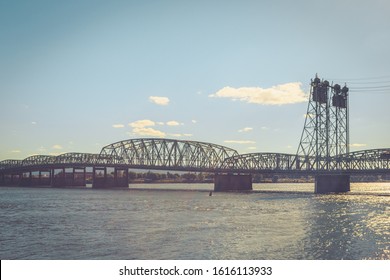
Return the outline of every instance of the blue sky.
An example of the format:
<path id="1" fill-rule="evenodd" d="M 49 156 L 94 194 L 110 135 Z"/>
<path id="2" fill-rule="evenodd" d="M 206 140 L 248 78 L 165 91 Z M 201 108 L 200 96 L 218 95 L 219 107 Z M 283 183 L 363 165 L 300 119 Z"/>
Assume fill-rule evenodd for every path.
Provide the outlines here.
<path id="1" fill-rule="evenodd" d="M 34 154 L 58 154 L 68 152 L 85 152 L 98 153 L 104 145 L 130 138 L 160 137 L 210 142 L 235 148 L 241 153 L 256 152 L 276 152 L 295 153 L 301 136 L 307 106 L 305 95 L 309 90 L 310 79 L 317 73 L 322 78 L 348 85 L 350 89 L 350 130 L 351 150 L 390 147 L 390 16 L 390 2 L 383 0 L 359 1 L 308 1 L 248 0 L 232 1 L 44 1 L 0 0 L 0 127 L 1 135 L 0 160 L 12 158 L 21 159 Z"/>

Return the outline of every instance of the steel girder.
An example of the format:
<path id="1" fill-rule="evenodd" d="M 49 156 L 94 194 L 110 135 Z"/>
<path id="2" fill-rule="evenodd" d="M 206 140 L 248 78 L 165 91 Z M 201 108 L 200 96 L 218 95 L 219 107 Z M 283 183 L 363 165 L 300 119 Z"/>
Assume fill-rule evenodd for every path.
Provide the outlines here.
<path id="1" fill-rule="evenodd" d="M 9 168 L 13 168 L 16 167 L 21 166 L 22 160 L 19 160 L 10 159 L 6 160 L 0 161 L 0 170 Z"/>
<path id="2" fill-rule="evenodd" d="M 314 164 L 316 158 L 312 157 L 310 158 L 303 156 L 298 156 L 291 154 L 267 153 L 252 153 L 239 155 L 226 159 L 222 165 L 222 168 L 233 170 L 246 171 L 252 172 L 259 171 L 316 171 Z M 358 151 L 339 156 L 331 157 L 327 159 L 331 167 L 329 171 L 390 171 L 390 148 L 385 149 L 378 149 Z M 325 158 L 321 160 L 325 162 Z"/>
<path id="3" fill-rule="evenodd" d="M 314 158 L 289 154 L 269 153 L 256 153 L 239 155 L 236 151 L 230 148 L 210 143 L 191 141 L 183 141 L 168 139 L 152 139 L 135 139 L 122 141 L 105 146 L 99 154 L 77 153 L 68 153 L 57 156 L 43 155 L 35 155 L 22 160 L 7 159 L 0 162 L 0 172 L 5 172 L 28 168 L 52 168 L 67 166 L 90 166 L 101 165 L 106 166 L 119 165 L 125 167 L 191 171 L 235 171 L 239 172 L 244 171 L 252 172 L 265 171 L 310 171 L 315 171 Z M 350 171 L 354 172 L 365 171 L 371 171 L 390 172 L 390 148 L 377 149 L 358 151 L 321 160 L 330 162 L 330 170 L 337 171 Z"/>
<path id="4" fill-rule="evenodd" d="M 336 158 L 335 160 L 340 163 L 341 169 L 346 170 L 360 170 L 364 171 L 387 170 L 390 172 L 390 148 L 386 148 L 382 149 L 375 149 L 358 151 L 342 155 Z"/>
<path id="5" fill-rule="evenodd" d="M 101 162 L 100 157 L 99 159 L 99 154 L 81 153 L 66 153 L 60 155 L 56 157 L 53 163 L 56 164 L 73 164 L 94 165 Z"/>
<path id="6" fill-rule="evenodd" d="M 23 167 L 28 166 L 47 165 L 52 164 L 54 161 L 56 157 L 57 156 L 45 155 L 34 155 L 29 157 L 28 157 L 23 160 L 22 161 L 21 166 Z"/>
<path id="7" fill-rule="evenodd" d="M 224 168 L 233 170 L 252 171 L 266 170 L 271 171 L 283 171 L 300 170 L 304 162 L 308 162 L 306 156 L 297 156 L 293 154 L 271 153 L 251 153 L 247 154 L 244 154 L 231 157 L 225 160 L 222 166 Z M 309 162 L 307 166 L 312 166 Z"/>
<path id="8" fill-rule="evenodd" d="M 115 164 L 124 164 L 140 168 L 144 167 L 170 169 L 185 170 L 192 171 L 190 170 L 208 171 L 220 168 L 224 160 L 227 158 L 238 155 L 237 151 L 227 147 L 209 143 L 193 141 L 185 141 L 169 139 L 151 138 L 145 139 L 133 139 L 122 141 L 105 146 L 101 151 L 100 156 L 110 156 L 116 158 Z"/>

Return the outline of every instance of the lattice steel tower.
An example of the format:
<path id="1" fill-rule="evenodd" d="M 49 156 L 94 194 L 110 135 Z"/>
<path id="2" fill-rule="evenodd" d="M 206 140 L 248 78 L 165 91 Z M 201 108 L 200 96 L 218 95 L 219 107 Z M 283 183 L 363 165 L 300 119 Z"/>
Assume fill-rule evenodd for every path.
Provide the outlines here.
<path id="1" fill-rule="evenodd" d="M 348 108 L 348 93 L 349 89 L 345 86 L 342 88 L 337 84 L 331 86 L 327 80 L 320 80 L 317 75 L 311 82 L 310 94 L 304 128 L 302 134 L 298 149 L 297 154 L 305 156 L 305 161 L 297 164 L 298 169 L 307 168 L 313 170 L 332 170 L 340 168 L 339 161 L 336 157 L 349 152 L 349 131 Z"/>

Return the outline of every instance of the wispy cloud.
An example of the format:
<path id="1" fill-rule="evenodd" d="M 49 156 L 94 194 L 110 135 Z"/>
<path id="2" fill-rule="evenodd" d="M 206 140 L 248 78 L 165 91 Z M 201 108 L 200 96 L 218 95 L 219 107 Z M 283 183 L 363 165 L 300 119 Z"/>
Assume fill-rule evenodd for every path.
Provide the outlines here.
<path id="1" fill-rule="evenodd" d="M 14 153 L 21 153 L 21 151 L 19 150 L 12 150 L 9 152 Z"/>
<path id="2" fill-rule="evenodd" d="M 61 150 L 64 148 L 60 145 L 58 144 L 56 144 L 52 146 L 52 149 Z"/>
<path id="3" fill-rule="evenodd" d="M 37 125 L 37 122 L 33 121 L 30 123 L 33 125 Z"/>
<path id="4" fill-rule="evenodd" d="M 124 128 L 124 125 L 122 124 L 113 124 L 112 127 L 115 128 Z"/>
<path id="5" fill-rule="evenodd" d="M 248 132 L 253 130 L 254 129 L 250 127 L 246 127 L 237 131 L 240 132 Z"/>
<path id="6" fill-rule="evenodd" d="M 163 132 L 149 127 L 137 127 L 132 130 L 133 134 L 141 136 L 145 136 L 160 137 L 164 137 L 167 135 Z"/>
<path id="7" fill-rule="evenodd" d="M 269 88 L 251 87 L 243 87 L 239 88 L 225 87 L 213 94 L 209 95 L 209 97 L 216 98 L 227 98 L 235 101 L 236 100 L 245 102 L 250 103 L 268 105 L 280 105 L 307 102 L 307 97 L 301 87 L 301 83 L 297 82 L 293 83 L 288 83 L 274 86 Z"/>
<path id="8" fill-rule="evenodd" d="M 225 140 L 224 143 L 242 144 L 253 144 L 257 143 L 255 141 L 245 140 Z"/>
<path id="9" fill-rule="evenodd" d="M 163 132 L 150 127 L 157 125 L 154 121 L 148 120 L 139 120 L 128 124 L 130 125 L 129 126 L 133 128 L 132 131 L 133 134 L 141 136 L 163 137 L 167 135 Z"/>
<path id="10" fill-rule="evenodd" d="M 149 97 L 149 101 L 155 104 L 159 105 L 164 106 L 168 105 L 170 100 L 169 99 L 168 97 L 151 96 Z"/>
<path id="11" fill-rule="evenodd" d="M 353 144 L 349 144 L 350 147 L 363 147 L 367 146 L 367 144 L 355 143 Z"/>
<path id="12" fill-rule="evenodd" d="M 181 124 L 179 122 L 175 121 L 168 121 L 166 124 L 169 126 L 178 126 Z"/>
<path id="13" fill-rule="evenodd" d="M 141 128 L 151 126 L 155 126 L 155 122 L 150 120 L 146 120 L 148 119 L 144 120 L 141 120 L 135 121 L 131 123 L 129 123 L 129 127 L 130 126 L 134 128 Z"/>

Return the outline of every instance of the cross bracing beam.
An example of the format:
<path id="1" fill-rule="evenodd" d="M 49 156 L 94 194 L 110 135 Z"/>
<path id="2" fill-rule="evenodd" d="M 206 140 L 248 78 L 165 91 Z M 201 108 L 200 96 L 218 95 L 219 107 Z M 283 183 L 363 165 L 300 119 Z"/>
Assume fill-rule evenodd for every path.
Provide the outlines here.
<path id="1" fill-rule="evenodd" d="M 361 171 L 368 170 L 366 171 L 375 170 L 388 170 L 390 173 L 390 148 L 386 148 L 382 149 L 377 149 L 363 150 L 341 155 L 335 158 L 336 161 L 340 162 L 341 166 L 341 169 L 346 170 L 357 170 Z"/>
<path id="2" fill-rule="evenodd" d="M 274 173 L 293 172 L 301 172 L 312 173 L 316 171 L 313 163 L 315 159 L 307 156 L 276 153 L 265 153 L 239 154 L 231 148 L 209 143 L 192 141 L 184 141 L 168 139 L 151 139 L 134 139 L 117 142 L 103 147 L 100 154 L 76 153 L 68 153 L 57 156 L 43 155 L 31 156 L 23 160 L 17 160 L 11 159 L 0 161 L 0 169 L 1 173 L 25 171 L 31 170 L 70 167 L 107 166 L 115 166 L 123 168 L 134 168 L 164 170 L 212 172 L 245 172 L 252 173 L 273 171 Z M 390 172 L 390 148 L 377 149 L 358 151 L 328 158 L 320 159 L 331 163 L 329 171 L 339 171 L 355 173 L 372 172 L 386 173 Z"/>
<path id="3" fill-rule="evenodd" d="M 100 154 L 102 156 L 110 156 L 115 158 L 114 164 L 121 164 L 140 168 L 144 167 L 168 169 L 187 170 L 211 170 L 218 169 L 226 158 L 238 155 L 238 152 L 233 149 L 223 146 L 210 143 L 156 138 L 147 138 L 145 139 L 133 139 L 117 142 L 103 147 Z"/>
<path id="4" fill-rule="evenodd" d="M 96 164 L 100 162 L 100 159 L 99 154 L 83 153 L 66 153 L 60 155 L 56 157 L 53 163 L 56 164 L 74 164 L 72 163 L 81 164 L 88 164 L 92 165 Z"/>
<path id="5" fill-rule="evenodd" d="M 302 170 L 307 170 L 307 168 L 301 168 L 306 165 L 302 163 L 308 162 L 305 167 L 311 167 L 312 165 L 305 156 L 298 156 L 294 154 L 270 153 L 251 153 L 247 154 L 243 154 L 228 158 L 223 163 L 222 168 L 234 170 L 243 170 L 253 171 L 258 170 L 281 171 Z"/>
<path id="6" fill-rule="evenodd" d="M 22 161 L 21 166 L 25 167 L 26 166 L 46 165 L 53 163 L 56 157 L 57 156 L 45 155 L 34 155 L 29 157 L 28 157 L 23 160 Z"/>
<path id="7" fill-rule="evenodd" d="M 22 161 L 23 160 L 8 159 L 6 160 L 0 161 L 0 170 L 10 168 L 17 167 L 21 165 Z"/>

